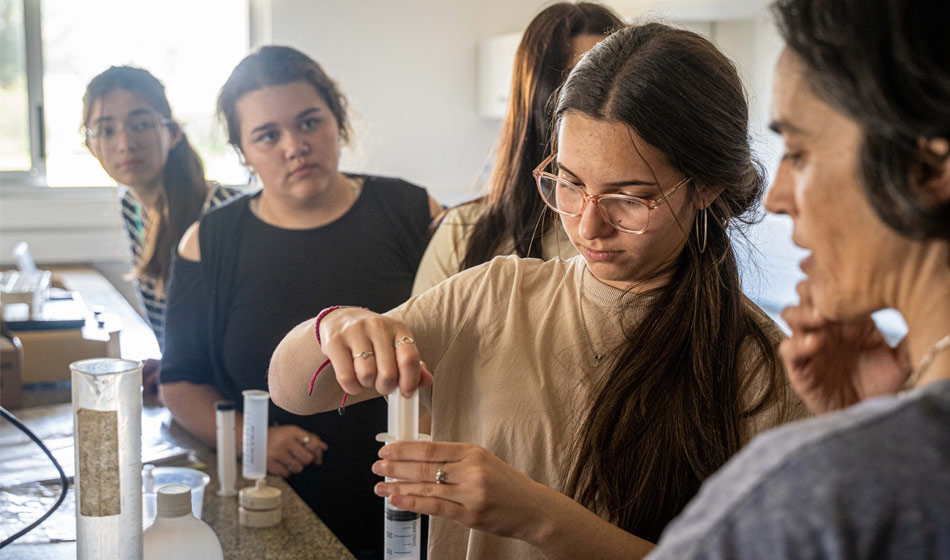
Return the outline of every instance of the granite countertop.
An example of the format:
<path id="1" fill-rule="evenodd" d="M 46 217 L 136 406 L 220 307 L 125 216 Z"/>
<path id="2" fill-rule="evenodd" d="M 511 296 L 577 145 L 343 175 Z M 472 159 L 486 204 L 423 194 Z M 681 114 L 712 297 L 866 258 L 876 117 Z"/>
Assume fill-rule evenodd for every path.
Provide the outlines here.
<path id="1" fill-rule="evenodd" d="M 165 422 L 161 431 L 166 438 L 179 446 L 194 450 L 198 465 L 189 465 L 201 469 L 210 474 L 211 480 L 204 493 L 202 519 L 212 527 L 220 540 L 225 558 L 229 560 L 308 559 L 355 560 L 351 554 L 282 478 L 268 475 L 267 484 L 282 491 L 282 521 L 273 528 L 254 528 L 241 526 L 238 521 L 238 497 L 218 497 L 217 465 L 215 453 L 175 423 Z M 75 525 L 75 494 L 71 488 L 65 501 L 55 513 L 36 529 L 0 551 L 0 560 L 51 560 L 76 558 Z M 21 512 L 17 517 L 30 521 L 37 518 L 55 502 L 59 492 L 59 483 L 47 484 L 34 483 L 17 488 L 8 488 L 0 492 L 0 506 Z M 249 486 L 250 482 L 240 477 L 240 467 L 238 467 L 237 489 Z M 166 414 L 170 418 L 167 412 L 152 409 L 145 414 Z"/>
<path id="2" fill-rule="evenodd" d="M 281 477 L 267 476 L 267 484 L 282 491 L 282 522 L 276 526 L 269 528 L 256 528 L 241 526 L 238 521 L 238 496 L 222 497 L 217 495 L 218 485 L 216 459 L 214 452 L 173 422 L 167 428 L 167 438 L 180 446 L 194 449 L 197 459 L 208 467 L 204 470 L 212 477 L 204 496 L 202 519 L 214 529 L 221 543 L 225 559 L 231 560 L 258 559 L 262 560 L 277 559 L 285 560 L 312 559 L 349 560 L 355 558 Z M 252 485 L 240 476 L 240 466 L 238 466 L 238 489 Z"/>

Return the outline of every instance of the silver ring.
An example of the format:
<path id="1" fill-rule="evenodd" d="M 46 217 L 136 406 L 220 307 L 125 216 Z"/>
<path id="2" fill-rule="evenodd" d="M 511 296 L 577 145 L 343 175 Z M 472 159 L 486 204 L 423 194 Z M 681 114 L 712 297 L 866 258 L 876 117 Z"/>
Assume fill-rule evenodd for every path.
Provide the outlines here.
<path id="1" fill-rule="evenodd" d="M 372 351 L 363 351 L 361 352 L 353 355 L 353 358 L 360 358 L 367 359 L 375 355 L 376 354 Z"/>
<path id="2" fill-rule="evenodd" d="M 395 349 L 404 344 L 415 344 L 414 339 L 408 336 L 403 336 L 395 341 L 394 345 Z"/>
<path id="3" fill-rule="evenodd" d="M 309 436 L 310 435 L 306 435 L 301 439 L 301 443 L 305 445 L 309 443 L 310 443 L 311 439 Z"/>
<path id="4" fill-rule="evenodd" d="M 444 471 L 445 462 L 440 463 L 436 472 L 435 481 L 436 484 L 443 484 L 446 482 L 445 477 L 446 479 L 446 474 Z"/>

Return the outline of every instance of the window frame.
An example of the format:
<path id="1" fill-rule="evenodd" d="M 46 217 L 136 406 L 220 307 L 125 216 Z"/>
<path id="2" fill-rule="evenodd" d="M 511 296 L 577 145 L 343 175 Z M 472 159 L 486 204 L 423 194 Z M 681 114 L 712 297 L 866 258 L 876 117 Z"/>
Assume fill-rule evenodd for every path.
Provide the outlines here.
<path id="1" fill-rule="evenodd" d="M 42 23 L 42 0 L 21 0 L 23 4 L 23 16 L 27 89 L 27 107 L 29 127 L 30 165 L 28 169 L 0 171 L 0 191 L 6 192 L 31 191 L 37 187 L 49 188 L 47 176 L 46 125 L 45 121 L 43 44 Z M 247 0 L 248 18 L 248 44 L 250 51 L 271 41 L 271 0 Z M 95 189 L 108 186 L 103 184 L 101 187 L 74 187 L 81 189 Z"/>

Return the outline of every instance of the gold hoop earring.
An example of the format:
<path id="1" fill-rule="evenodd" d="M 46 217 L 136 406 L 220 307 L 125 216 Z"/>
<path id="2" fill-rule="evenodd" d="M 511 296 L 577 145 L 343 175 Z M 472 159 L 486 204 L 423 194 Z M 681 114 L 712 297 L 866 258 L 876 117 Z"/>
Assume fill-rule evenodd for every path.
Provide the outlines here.
<path id="1" fill-rule="evenodd" d="M 708 206 L 702 209 L 702 238 L 701 243 L 699 249 L 699 253 L 702 254 L 704 253 L 707 245 L 708 221 Z M 699 227 L 699 223 L 697 219 L 697 228 Z"/>

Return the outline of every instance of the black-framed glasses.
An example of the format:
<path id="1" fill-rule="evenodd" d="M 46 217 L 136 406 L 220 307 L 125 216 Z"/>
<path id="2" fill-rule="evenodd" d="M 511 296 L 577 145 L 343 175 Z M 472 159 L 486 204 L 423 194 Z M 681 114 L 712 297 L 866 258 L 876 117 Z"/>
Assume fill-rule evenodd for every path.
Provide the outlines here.
<path id="1" fill-rule="evenodd" d="M 685 178 L 675 185 L 663 196 L 654 200 L 648 200 L 624 194 L 613 194 L 591 195 L 582 188 L 554 174 L 544 171 L 556 157 L 556 152 L 544 160 L 533 172 L 541 196 L 546 205 L 558 214 L 573 217 L 581 216 L 588 203 L 594 204 L 605 221 L 618 230 L 626 233 L 641 234 L 647 230 L 651 212 L 665 202 L 683 185 L 693 178 Z"/>
<path id="2" fill-rule="evenodd" d="M 174 121 L 168 118 L 143 115 L 133 117 L 121 124 L 106 122 L 85 130 L 85 136 L 87 140 L 108 143 L 114 142 L 122 131 L 135 140 L 139 140 L 146 137 L 161 126 L 170 126 Z"/>

